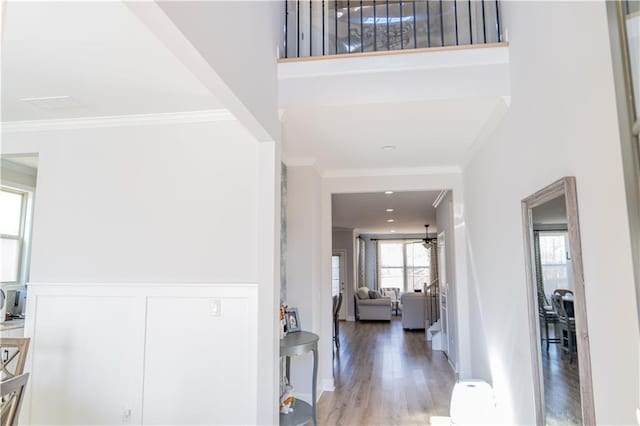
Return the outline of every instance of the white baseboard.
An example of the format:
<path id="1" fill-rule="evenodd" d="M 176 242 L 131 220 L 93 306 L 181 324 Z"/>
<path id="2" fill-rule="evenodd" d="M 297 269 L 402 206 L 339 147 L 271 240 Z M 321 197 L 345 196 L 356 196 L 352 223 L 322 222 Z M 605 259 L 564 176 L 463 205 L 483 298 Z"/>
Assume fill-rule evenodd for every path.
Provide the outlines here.
<path id="1" fill-rule="evenodd" d="M 322 385 L 321 389 L 324 391 L 331 392 L 335 391 L 335 388 L 334 379 L 323 379 L 322 381 Z"/>
<path id="2" fill-rule="evenodd" d="M 347 316 L 347 321 L 351 322 L 355 322 L 355 316 Z"/>

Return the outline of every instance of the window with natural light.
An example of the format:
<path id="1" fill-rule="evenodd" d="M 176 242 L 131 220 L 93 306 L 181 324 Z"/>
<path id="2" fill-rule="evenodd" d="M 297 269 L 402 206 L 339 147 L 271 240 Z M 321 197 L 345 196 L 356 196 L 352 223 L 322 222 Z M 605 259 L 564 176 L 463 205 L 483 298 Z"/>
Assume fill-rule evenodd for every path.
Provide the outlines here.
<path id="1" fill-rule="evenodd" d="M 550 294 L 556 289 L 560 288 L 565 289 L 571 289 L 571 283 L 569 282 L 568 263 L 569 258 L 568 253 L 567 236 L 566 232 L 541 232 L 539 238 L 542 273 L 545 293 Z"/>
<path id="2" fill-rule="evenodd" d="M 24 229 L 26 206 L 26 193 L 3 187 L 0 192 L 0 282 L 5 283 L 16 283 L 20 281 L 21 275 L 22 253 L 24 234 Z"/>
<path id="3" fill-rule="evenodd" d="M 333 254 L 332 259 L 332 296 L 337 296 L 340 292 L 340 257 Z"/>
<path id="4" fill-rule="evenodd" d="M 429 282 L 430 272 L 430 253 L 421 242 L 385 241 L 378 241 L 378 267 L 379 288 L 398 288 L 405 292 L 417 289 L 423 289 L 424 285 Z"/>

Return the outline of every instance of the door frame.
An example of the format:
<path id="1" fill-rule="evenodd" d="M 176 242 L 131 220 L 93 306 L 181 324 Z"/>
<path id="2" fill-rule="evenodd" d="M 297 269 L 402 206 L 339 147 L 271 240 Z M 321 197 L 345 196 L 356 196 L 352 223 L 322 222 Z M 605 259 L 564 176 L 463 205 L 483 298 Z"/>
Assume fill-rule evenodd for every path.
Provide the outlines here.
<path id="1" fill-rule="evenodd" d="M 443 343 L 443 351 L 449 359 L 449 340 L 451 335 L 450 332 L 451 328 L 449 302 L 449 283 L 447 279 L 441 280 L 442 275 L 447 278 L 446 267 L 446 241 L 445 230 L 437 234 L 436 249 L 436 256 L 438 272 L 438 277 L 440 292 L 440 308 L 441 330 L 444 338 Z M 443 299 L 446 302 L 443 309 Z M 454 334 L 452 338 L 456 338 Z"/>

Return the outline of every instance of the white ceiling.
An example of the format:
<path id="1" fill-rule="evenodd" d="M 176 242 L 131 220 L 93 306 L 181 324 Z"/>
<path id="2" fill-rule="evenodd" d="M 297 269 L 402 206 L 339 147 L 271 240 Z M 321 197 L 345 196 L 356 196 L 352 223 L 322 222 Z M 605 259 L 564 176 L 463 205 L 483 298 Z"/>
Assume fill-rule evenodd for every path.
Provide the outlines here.
<path id="1" fill-rule="evenodd" d="M 389 233 L 393 230 L 398 234 L 421 234 L 425 232 L 424 224 L 430 224 L 429 232 L 436 232 L 434 202 L 441 191 L 415 191 L 413 192 L 395 192 L 389 195 L 381 192 L 377 193 L 338 194 L 332 195 L 332 227 L 356 229 L 362 233 L 372 233 L 376 234 Z M 394 212 L 386 212 L 386 208 L 393 208 Z M 394 219 L 394 223 L 388 223 L 387 219 Z"/>
<path id="2" fill-rule="evenodd" d="M 220 104 L 171 52 L 162 45 L 122 2 L 6 2 L 3 34 L 2 59 L 2 121 L 10 121 L 192 111 L 221 108 Z M 24 98 L 70 96 L 74 105 L 51 109 L 40 108 L 20 100 Z"/>
<path id="3" fill-rule="evenodd" d="M 315 163 L 320 170 L 376 168 L 396 168 L 459 165 L 491 116 L 498 101 L 495 97 L 453 99 L 395 103 L 381 103 L 357 105 L 341 105 L 288 109 L 284 114 L 284 150 L 287 162 L 293 164 L 298 162 Z M 393 144 L 397 149 L 385 152 L 381 147 Z"/>

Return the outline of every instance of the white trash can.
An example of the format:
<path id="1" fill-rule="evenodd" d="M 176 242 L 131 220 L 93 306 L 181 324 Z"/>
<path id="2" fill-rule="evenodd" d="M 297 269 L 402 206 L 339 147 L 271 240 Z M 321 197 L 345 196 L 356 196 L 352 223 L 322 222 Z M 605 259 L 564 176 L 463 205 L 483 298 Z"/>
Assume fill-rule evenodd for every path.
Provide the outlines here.
<path id="1" fill-rule="evenodd" d="M 457 383 L 454 387 L 451 400 L 450 411 L 451 423 L 457 425 L 471 425 L 492 424 L 496 424 L 495 411 L 495 401 L 493 389 L 487 382 L 479 380 L 465 380 Z"/>

